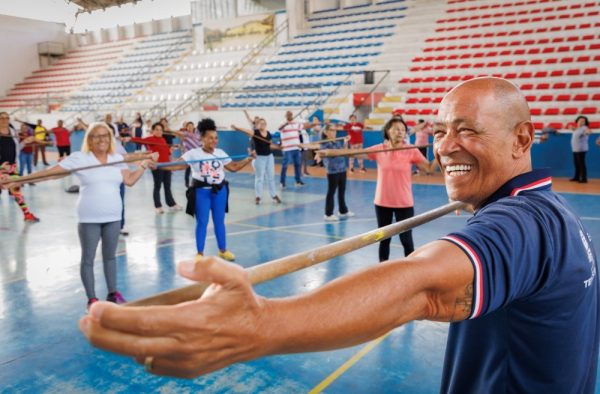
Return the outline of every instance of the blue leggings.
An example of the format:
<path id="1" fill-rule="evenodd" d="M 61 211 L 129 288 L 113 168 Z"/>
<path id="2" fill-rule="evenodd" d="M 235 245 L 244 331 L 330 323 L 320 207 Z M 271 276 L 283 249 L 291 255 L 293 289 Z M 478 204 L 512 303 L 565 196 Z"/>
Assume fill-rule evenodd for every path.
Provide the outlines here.
<path id="1" fill-rule="evenodd" d="M 196 241 L 198 253 L 203 253 L 205 245 L 209 215 L 209 212 L 212 212 L 212 218 L 219 251 L 226 251 L 225 211 L 227 200 L 227 188 L 223 187 L 217 194 L 213 193 L 211 189 L 196 188 Z"/>

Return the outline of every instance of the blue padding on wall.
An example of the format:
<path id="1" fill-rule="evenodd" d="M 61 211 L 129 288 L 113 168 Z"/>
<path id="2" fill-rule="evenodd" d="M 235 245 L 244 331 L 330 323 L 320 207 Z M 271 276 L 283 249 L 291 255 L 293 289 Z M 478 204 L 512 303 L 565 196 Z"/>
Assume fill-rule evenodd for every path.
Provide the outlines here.
<path id="1" fill-rule="evenodd" d="M 562 135 L 551 135 L 547 142 L 539 144 L 534 144 L 532 148 L 532 160 L 534 168 L 549 168 L 553 177 L 565 177 L 569 178 L 573 176 L 574 169 L 571 149 L 570 148 L 570 134 Z M 242 133 L 232 132 L 219 132 L 219 147 L 231 155 L 242 155 L 247 153 L 248 141 L 248 137 Z M 590 149 L 586 157 L 586 161 L 588 174 L 588 178 L 600 178 L 600 148 L 594 143 L 600 134 L 592 134 L 589 141 Z M 364 146 L 367 147 L 381 143 L 383 140 L 381 131 L 364 131 Z M 375 168 L 374 162 L 366 160 L 364 165 L 369 168 Z M 430 147 L 428 160 L 433 160 L 432 149 Z M 339 133 L 341 137 L 345 133 Z"/>

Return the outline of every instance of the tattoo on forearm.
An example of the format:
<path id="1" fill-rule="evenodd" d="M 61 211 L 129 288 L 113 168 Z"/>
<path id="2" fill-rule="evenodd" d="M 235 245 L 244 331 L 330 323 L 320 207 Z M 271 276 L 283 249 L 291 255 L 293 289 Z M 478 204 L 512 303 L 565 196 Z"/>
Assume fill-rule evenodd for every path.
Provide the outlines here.
<path id="1" fill-rule="evenodd" d="M 452 321 L 459 320 L 463 320 L 468 317 L 471 312 L 473 299 L 473 287 L 470 283 L 465 289 L 464 296 L 456 298 L 455 307 L 451 320 Z"/>

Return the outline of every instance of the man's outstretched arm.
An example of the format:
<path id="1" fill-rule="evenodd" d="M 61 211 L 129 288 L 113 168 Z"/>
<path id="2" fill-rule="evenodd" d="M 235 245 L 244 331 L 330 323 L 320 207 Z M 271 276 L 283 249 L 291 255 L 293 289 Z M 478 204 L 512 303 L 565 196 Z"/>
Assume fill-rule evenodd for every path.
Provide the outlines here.
<path id="1" fill-rule="evenodd" d="M 263 298 L 255 294 L 244 270 L 240 267 L 215 258 L 206 258 L 197 262 L 184 262 L 179 265 L 179 273 L 190 279 L 213 283 L 200 299 L 173 306 L 141 307 L 121 307 L 108 303 L 95 303 L 88 314 L 80 320 L 80 327 L 93 345 L 114 352 L 134 357 L 141 364 L 148 357 L 153 357 L 152 374 L 191 377 L 211 372 L 236 362 L 245 361 L 271 354 L 317 351 L 352 346 L 377 337 L 409 321 L 425 319 L 440 321 L 454 321 L 466 319 L 471 312 L 472 296 L 473 268 L 467 257 L 456 245 L 443 241 L 435 241 L 418 249 L 406 259 L 385 263 L 337 279 L 312 292 L 299 296 L 276 299 Z"/>

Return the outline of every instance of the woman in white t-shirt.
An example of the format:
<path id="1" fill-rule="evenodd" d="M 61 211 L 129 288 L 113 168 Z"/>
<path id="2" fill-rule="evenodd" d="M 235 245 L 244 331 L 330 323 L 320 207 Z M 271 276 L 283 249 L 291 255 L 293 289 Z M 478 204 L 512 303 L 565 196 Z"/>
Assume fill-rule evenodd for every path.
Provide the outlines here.
<path id="1" fill-rule="evenodd" d="M 226 242 L 225 217 L 228 197 L 228 184 L 225 180 L 225 169 L 232 172 L 236 172 L 252 161 L 252 156 L 240 161 L 233 162 L 223 150 L 217 148 L 218 138 L 215 122 L 209 118 L 201 120 L 198 126 L 202 140 L 202 147 L 189 150 L 178 159 L 183 163 L 160 168 L 164 170 L 182 170 L 190 166 L 193 182 L 188 192 L 188 204 L 186 212 L 196 216 L 196 241 L 198 255 L 202 256 L 204 252 L 206 233 L 208 222 L 209 212 L 212 212 L 212 218 L 219 251 L 218 256 L 229 261 L 235 261 L 235 255 L 227 249 Z"/>
<path id="2" fill-rule="evenodd" d="M 102 238 L 102 254 L 108 292 L 107 301 L 124 304 L 125 300 L 116 287 L 116 251 L 121 225 L 122 203 L 120 192 L 120 185 L 133 186 L 142 175 L 145 169 L 157 159 L 153 156 L 153 160 L 144 160 L 135 171 L 130 171 L 125 163 L 74 172 L 80 182 L 80 189 L 77 207 L 79 221 L 78 230 L 82 252 L 80 274 L 88 299 L 88 308 L 98 300 L 95 293 L 93 264 L 98 244 Z M 66 176 L 63 171 L 82 167 L 124 161 L 123 155 L 116 153 L 116 143 L 112 132 L 106 123 L 94 123 L 89 126 L 84 137 L 81 151 L 72 153 L 57 165 L 45 170 L 36 172 L 35 176 L 48 175 Z"/>

